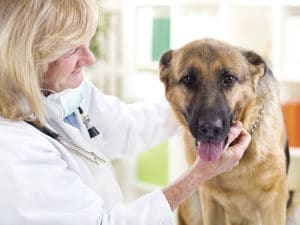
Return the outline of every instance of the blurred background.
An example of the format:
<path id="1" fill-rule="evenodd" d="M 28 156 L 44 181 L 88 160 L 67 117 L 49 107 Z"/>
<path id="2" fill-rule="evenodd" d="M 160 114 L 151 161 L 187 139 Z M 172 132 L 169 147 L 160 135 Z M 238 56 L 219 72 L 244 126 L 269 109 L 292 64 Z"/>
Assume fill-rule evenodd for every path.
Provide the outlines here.
<path id="1" fill-rule="evenodd" d="M 272 69 L 274 74 L 280 82 L 281 99 L 287 126 L 292 163 L 289 174 L 289 181 L 292 189 L 300 191 L 300 42 L 300 0 L 291 1 L 287 0 L 278 1 L 270 0 L 100 0 L 101 9 L 100 24 L 91 47 L 97 57 L 97 63 L 92 67 L 87 69 L 88 76 L 104 93 L 114 95 L 126 102 L 147 101 L 160 100 L 164 98 L 164 89 L 159 80 L 158 69 L 158 61 L 161 55 L 169 49 L 175 49 L 190 41 L 206 37 L 218 38 L 239 46 L 253 50 L 262 55 Z M 175 179 L 186 169 L 181 138 L 180 134 L 146 152 L 137 156 L 114 162 L 116 173 L 127 200 L 134 198 L 142 194 L 165 185 Z"/>

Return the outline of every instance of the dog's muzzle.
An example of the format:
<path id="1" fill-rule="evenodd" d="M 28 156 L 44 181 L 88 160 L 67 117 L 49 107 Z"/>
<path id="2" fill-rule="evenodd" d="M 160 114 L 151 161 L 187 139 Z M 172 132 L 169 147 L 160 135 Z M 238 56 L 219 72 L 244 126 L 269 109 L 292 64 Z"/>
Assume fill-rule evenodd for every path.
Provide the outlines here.
<path id="1" fill-rule="evenodd" d="M 198 131 L 197 150 L 198 154 L 202 161 L 215 161 L 219 159 L 223 150 L 224 146 L 224 128 L 222 120 L 220 118 L 216 118 L 218 119 L 208 121 L 204 121 L 200 120 L 198 123 Z"/>

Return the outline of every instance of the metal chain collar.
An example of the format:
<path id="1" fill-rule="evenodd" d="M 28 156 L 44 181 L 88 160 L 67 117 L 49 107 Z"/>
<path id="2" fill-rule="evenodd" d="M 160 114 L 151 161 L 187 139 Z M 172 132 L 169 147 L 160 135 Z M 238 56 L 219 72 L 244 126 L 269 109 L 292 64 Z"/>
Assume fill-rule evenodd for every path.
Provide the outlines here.
<path id="1" fill-rule="evenodd" d="M 253 135 L 253 134 L 256 128 L 260 122 L 263 114 L 264 114 L 265 110 L 265 105 L 264 103 L 262 107 L 259 111 L 258 116 L 255 122 L 250 129 L 249 133 L 251 134 L 249 135 Z"/>

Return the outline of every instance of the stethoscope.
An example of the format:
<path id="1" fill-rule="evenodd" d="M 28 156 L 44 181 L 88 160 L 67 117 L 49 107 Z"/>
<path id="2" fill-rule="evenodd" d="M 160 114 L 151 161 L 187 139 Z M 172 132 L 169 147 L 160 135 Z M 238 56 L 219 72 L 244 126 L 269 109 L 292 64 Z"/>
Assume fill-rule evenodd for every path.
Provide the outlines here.
<path id="1" fill-rule="evenodd" d="M 58 134 L 45 126 L 40 127 L 31 122 L 27 121 L 25 121 L 43 133 L 59 142 L 61 144 L 66 148 L 79 155 L 89 160 L 98 165 L 101 163 L 105 163 L 106 161 L 102 158 L 98 156 L 95 152 L 91 151 L 89 151 L 73 143 L 67 139 Z M 79 112 L 82 117 L 82 120 L 88 131 L 90 138 L 92 139 L 99 135 L 100 133 L 93 125 L 88 115 L 84 113 L 81 107 L 79 106 L 78 108 Z"/>

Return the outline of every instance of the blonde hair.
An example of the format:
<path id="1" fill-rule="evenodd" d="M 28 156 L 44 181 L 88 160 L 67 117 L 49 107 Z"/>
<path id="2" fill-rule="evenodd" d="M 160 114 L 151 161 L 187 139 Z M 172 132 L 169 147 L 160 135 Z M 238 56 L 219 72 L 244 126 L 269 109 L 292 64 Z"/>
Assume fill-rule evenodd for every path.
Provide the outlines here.
<path id="1" fill-rule="evenodd" d="M 45 122 L 45 111 L 41 91 L 41 81 L 47 70 L 50 63 L 56 60 L 69 51 L 92 37 L 98 24 L 98 8 L 95 0 L 31 0 L 27 1 L 21 0 L 1 0 L 0 3 L 0 102 L 0 116 L 13 120 L 33 120 L 40 125 Z"/>

